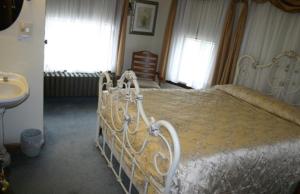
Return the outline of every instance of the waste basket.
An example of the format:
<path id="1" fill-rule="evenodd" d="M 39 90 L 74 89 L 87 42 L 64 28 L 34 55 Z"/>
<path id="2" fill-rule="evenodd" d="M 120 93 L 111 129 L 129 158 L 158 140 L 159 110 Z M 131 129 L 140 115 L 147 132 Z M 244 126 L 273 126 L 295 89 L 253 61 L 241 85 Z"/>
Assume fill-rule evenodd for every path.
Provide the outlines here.
<path id="1" fill-rule="evenodd" d="M 34 157 L 38 156 L 41 150 L 42 142 L 42 134 L 41 130 L 37 129 L 25 129 L 21 134 L 21 149 L 24 154 L 29 157 Z"/>

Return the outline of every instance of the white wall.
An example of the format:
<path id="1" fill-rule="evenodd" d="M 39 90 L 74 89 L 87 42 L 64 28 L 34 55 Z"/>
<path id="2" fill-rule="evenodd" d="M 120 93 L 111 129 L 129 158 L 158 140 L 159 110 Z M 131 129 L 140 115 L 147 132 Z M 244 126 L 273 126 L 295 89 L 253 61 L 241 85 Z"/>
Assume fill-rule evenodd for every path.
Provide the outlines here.
<path id="1" fill-rule="evenodd" d="M 0 71 L 6 71 L 20 73 L 26 77 L 30 86 L 30 97 L 22 104 L 17 107 L 10 109 L 8 109 L 5 115 L 5 144 L 18 143 L 20 139 L 20 134 L 24 128 L 32 128 L 43 129 L 43 72 L 44 50 L 44 46 L 43 39 L 44 41 L 45 0 L 32 0 L 30 1 L 24 0 L 23 8 L 20 15 L 16 22 L 9 28 L 3 31 L 0 31 Z M 32 38 L 25 41 L 18 41 L 18 35 L 19 23 L 20 21 L 33 23 L 33 27 Z"/>
<path id="2" fill-rule="evenodd" d="M 170 6 L 171 4 L 171 0 L 155 0 L 160 3 L 159 4 L 158 13 L 156 23 L 155 33 L 154 36 L 139 35 L 133 34 L 129 34 L 130 24 L 130 16 L 128 16 L 127 31 L 126 39 L 125 52 L 125 58 L 124 62 L 123 71 L 129 69 L 131 66 L 131 61 L 132 53 L 136 51 L 147 50 L 148 50 L 157 54 L 160 56 L 164 35 L 166 25 L 169 13 Z"/>

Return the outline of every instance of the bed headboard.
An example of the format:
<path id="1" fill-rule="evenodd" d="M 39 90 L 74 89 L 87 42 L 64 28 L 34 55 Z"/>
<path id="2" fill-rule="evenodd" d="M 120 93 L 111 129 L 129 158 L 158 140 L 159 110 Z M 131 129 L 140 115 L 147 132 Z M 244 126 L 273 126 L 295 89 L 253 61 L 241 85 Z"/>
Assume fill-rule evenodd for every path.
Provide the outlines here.
<path id="1" fill-rule="evenodd" d="M 249 55 L 245 55 L 241 57 L 238 61 L 234 82 L 234 84 L 241 85 L 260 91 L 268 95 L 271 95 L 288 103 L 296 105 L 300 105 L 300 55 L 293 51 L 286 51 L 274 57 L 270 63 L 264 64 L 259 63 L 255 58 Z"/>

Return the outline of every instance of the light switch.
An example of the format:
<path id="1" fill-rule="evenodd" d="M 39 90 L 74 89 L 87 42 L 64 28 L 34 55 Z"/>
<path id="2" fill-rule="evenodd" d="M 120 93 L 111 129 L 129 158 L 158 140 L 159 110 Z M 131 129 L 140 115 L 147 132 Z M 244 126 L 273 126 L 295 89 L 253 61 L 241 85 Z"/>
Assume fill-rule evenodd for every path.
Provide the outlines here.
<path id="1" fill-rule="evenodd" d="M 20 22 L 19 25 L 19 32 L 18 39 L 21 40 L 27 39 L 32 37 L 32 30 L 33 26 L 32 23 L 28 22 Z"/>

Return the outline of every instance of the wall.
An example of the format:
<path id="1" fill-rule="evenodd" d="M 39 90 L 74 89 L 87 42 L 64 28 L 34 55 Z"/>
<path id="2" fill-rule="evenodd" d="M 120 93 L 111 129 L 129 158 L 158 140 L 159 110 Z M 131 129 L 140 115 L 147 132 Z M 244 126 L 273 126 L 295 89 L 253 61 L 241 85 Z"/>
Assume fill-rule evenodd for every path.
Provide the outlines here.
<path id="1" fill-rule="evenodd" d="M 124 62 L 123 71 L 129 69 L 131 66 L 131 59 L 133 51 L 148 50 L 157 54 L 160 56 L 161 49 L 164 36 L 165 28 L 168 17 L 170 7 L 171 3 L 171 0 L 155 0 L 160 3 L 159 4 L 158 13 L 156 22 L 155 35 L 153 36 L 138 35 L 134 34 L 129 34 L 130 24 L 130 16 L 128 16 L 127 31 L 126 39 L 125 52 L 125 58 Z"/>
<path id="2" fill-rule="evenodd" d="M 0 31 L 0 71 L 6 71 L 19 73 L 25 76 L 29 82 L 30 90 L 30 97 L 22 104 L 17 107 L 7 110 L 4 121 L 5 121 L 5 143 L 18 143 L 20 139 L 20 134 L 24 128 L 34 128 L 43 129 L 43 66 L 44 46 L 43 42 L 44 38 L 45 0 L 32 0 L 30 1 L 24 0 L 23 8 L 17 21 L 9 28 L 3 31 Z M 18 40 L 19 21 L 28 22 L 33 24 L 32 38 L 27 40 L 21 41 Z"/>

